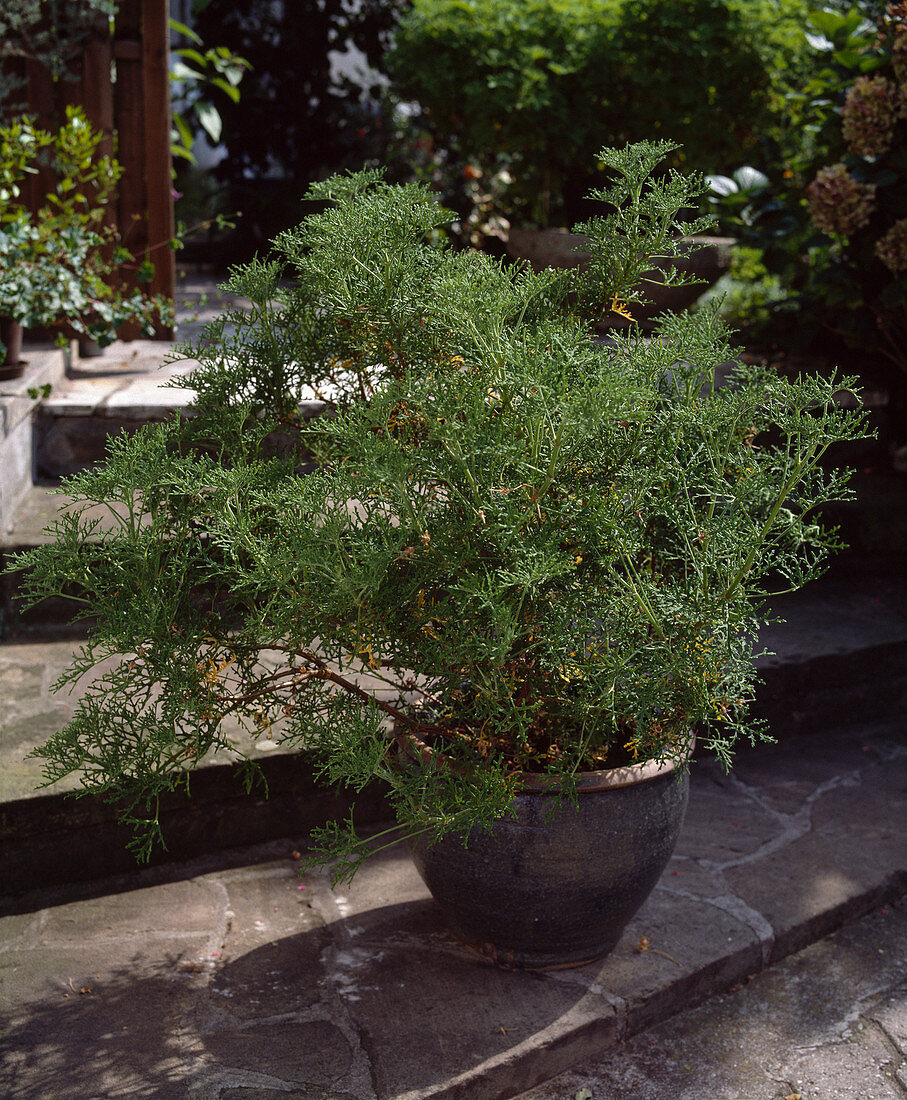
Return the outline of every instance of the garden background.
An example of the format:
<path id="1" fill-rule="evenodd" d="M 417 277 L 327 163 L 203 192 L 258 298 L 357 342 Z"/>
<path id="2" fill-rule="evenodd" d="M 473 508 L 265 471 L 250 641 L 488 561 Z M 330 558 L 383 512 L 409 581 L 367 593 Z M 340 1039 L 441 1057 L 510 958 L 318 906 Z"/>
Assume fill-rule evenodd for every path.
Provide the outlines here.
<path id="1" fill-rule="evenodd" d="M 594 155 L 601 146 L 663 137 L 683 144 L 670 167 L 705 172 L 712 188 L 704 208 L 717 218 L 716 233 L 736 240 L 714 295 L 749 351 L 793 371 L 810 358 L 856 370 L 887 397 L 891 452 L 903 445 L 907 385 L 907 8 L 904 3 L 780 0 L 380 0 L 279 3 L 250 0 L 157 0 L 10 0 L 0 17 L 1 101 L 6 124 L 28 112 L 47 128 L 62 124 L 65 106 L 81 103 L 124 168 L 115 190 L 120 241 L 132 255 L 118 270 L 131 288 L 173 294 L 173 256 L 223 269 L 266 251 L 270 240 L 309 211 L 300 199 L 308 184 L 339 170 L 382 164 L 392 180 L 427 180 L 457 214 L 450 243 L 506 255 L 509 238 L 525 226 L 568 226 L 589 214 L 583 196 L 597 183 Z M 26 203 L 38 211 L 54 179 L 49 164 L 27 178 Z M 112 92 L 97 87 L 98 59 L 113 72 Z M 16 197 L 4 192 L 0 222 L 13 218 Z M 164 24 L 170 15 L 169 80 Z"/>

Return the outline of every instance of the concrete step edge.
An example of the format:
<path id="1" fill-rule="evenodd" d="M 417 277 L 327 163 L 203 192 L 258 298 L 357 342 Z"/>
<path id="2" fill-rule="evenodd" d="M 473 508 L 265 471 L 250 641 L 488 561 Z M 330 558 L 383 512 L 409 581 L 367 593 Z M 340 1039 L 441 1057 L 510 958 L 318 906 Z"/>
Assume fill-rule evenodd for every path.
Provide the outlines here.
<path id="1" fill-rule="evenodd" d="M 752 946 L 713 960 L 710 964 L 658 990 L 654 995 L 636 1006 L 616 1005 L 612 1013 L 607 1010 L 543 1037 L 541 1042 L 530 1040 L 523 1048 L 517 1047 L 436 1088 L 406 1094 L 406 1100 L 520 1100 L 518 1096 L 586 1060 L 602 1056 L 607 1049 L 743 983 L 795 953 L 885 905 L 896 903 L 907 895 L 907 873 L 895 872 L 887 879 L 849 899 L 846 903 L 803 922 L 782 945 L 777 945 L 767 958 Z"/>
<path id="2" fill-rule="evenodd" d="M 249 794 L 245 793 L 237 765 L 214 765 L 199 768 L 191 777 L 190 797 L 179 791 L 160 797 L 160 817 L 167 850 L 155 852 L 146 867 L 156 869 L 250 845 L 261 844 L 289 835 L 304 835 L 327 821 L 348 817 L 352 798 L 343 788 L 319 786 L 311 762 L 301 755 L 280 753 L 257 760 L 264 782 Z M 132 834 L 118 820 L 115 806 L 94 794 L 40 793 L 0 804 L 0 848 L 3 870 L 0 880 L 0 914 L 30 910 L 35 892 L 66 890 L 76 893 L 112 876 L 135 873 L 141 865 L 127 846 Z M 358 822 L 364 826 L 387 820 L 391 814 L 382 785 L 375 784 L 356 798 Z"/>
<path id="3" fill-rule="evenodd" d="M 878 872 L 872 881 L 866 881 L 846 898 L 818 909 L 786 928 L 782 935 L 768 930 L 741 946 L 717 949 L 694 968 L 668 976 L 632 1001 L 623 1001 L 601 988 L 595 997 L 584 997 L 562 1017 L 527 1040 L 447 1080 L 405 1092 L 405 1100 L 498 1100 L 514 1097 L 615 1044 L 712 997 L 724 993 L 785 958 L 884 905 L 895 903 L 907 894 L 907 872 L 898 868 Z M 221 852 L 215 859 L 197 858 L 173 865 L 152 867 L 67 889 L 32 894 L 27 903 L 10 912 L 28 912 L 88 897 L 97 897 L 190 878 L 213 870 L 291 858 L 291 848 L 300 843 L 295 832 L 289 831 L 278 841 Z"/>

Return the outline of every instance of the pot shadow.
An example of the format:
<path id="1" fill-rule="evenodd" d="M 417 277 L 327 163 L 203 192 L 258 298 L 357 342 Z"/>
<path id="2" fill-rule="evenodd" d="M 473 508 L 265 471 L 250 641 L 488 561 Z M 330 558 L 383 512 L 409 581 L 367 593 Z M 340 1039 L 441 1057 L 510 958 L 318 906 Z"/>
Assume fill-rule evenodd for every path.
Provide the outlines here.
<path id="1" fill-rule="evenodd" d="M 38 966 L 48 975 L 30 999 L 15 998 L 13 964 L 0 1036 L 0 1095 L 15 1100 L 70 1100 L 74 1097 L 126 1095 L 161 1100 L 187 1100 L 198 1089 L 224 1100 L 269 1096 L 326 1100 L 385 1100 L 482 1071 L 516 1084 L 523 1070 L 519 1058 L 507 1065 L 516 1046 L 546 1041 L 542 1034 L 575 1007 L 600 969 L 597 965 L 569 972 L 569 979 L 546 981 L 544 975 L 496 968 L 455 942 L 434 902 L 428 899 L 385 905 L 261 945 L 215 969 L 194 955 L 139 949 L 128 963 L 108 967 L 79 953 L 65 961 L 43 956 L 23 964 L 23 970 Z M 529 1076 L 518 1091 L 537 1082 Z"/>
<path id="2" fill-rule="evenodd" d="M 599 973 L 601 962 L 552 976 L 496 967 L 458 943 L 447 930 L 440 909 L 427 897 L 365 910 L 320 928 L 269 943 L 223 966 L 211 983 L 208 1003 L 217 1009 L 218 1028 L 199 1035 L 208 1053 L 226 1066 L 244 1051 L 267 1049 L 270 1071 L 287 1084 L 316 1083 L 328 1075 L 339 1084 L 344 1064 L 364 1055 L 376 1093 L 382 1100 L 439 1085 L 501 1060 L 524 1042 L 546 1043 L 544 1033 L 575 1008 Z M 612 1014 L 596 995 L 596 1011 L 611 1022 Z M 320 1042 L 323 1048 L 318 1066 L 313 1066 L 313 1048 Z M 326 1014 L 333 1023 L 333 1046 L 324 1021 Z M 309 1033 L 318 1019 L 322 1027 L 317 1035 Z"/>

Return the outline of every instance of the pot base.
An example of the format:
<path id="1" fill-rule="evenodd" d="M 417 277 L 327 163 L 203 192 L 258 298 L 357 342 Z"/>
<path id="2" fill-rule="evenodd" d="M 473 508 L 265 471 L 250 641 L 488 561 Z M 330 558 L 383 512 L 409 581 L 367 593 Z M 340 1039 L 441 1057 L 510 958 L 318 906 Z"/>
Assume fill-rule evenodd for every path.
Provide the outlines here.
<path id="1" fill-rule="evenodd" d="M 522 970 L 537 972 L 546 972 L 577 968 L 597 962 L 606 957 L 616 944 L 612 944 L 595 955 L 565 961 L 561 956 L 553 956 L 548 953 L 517 953 L 510 949 L 500 949 L 489 943 L 476 943 L 470 942 L 449 929 L 451 936 L 458 944 L 471 953 L 503 969 Z"/>
<path id="2" fill-rule="evenodd" d="M 411 849 L 416 867 L 457 939 L 482 957 L 508 968 L 539 969 L 582 966 L 610 952 L 659 879 L 672 854 L 687 804 L 689 780 L 667 769 L 653 777 L 595 789 L 578 787 L 576 805 L 541 791 L 524 790 L 513 799 L 513 815 L 496 820 L 490 832 L 475 829 L 464 846 L 462 836 L 447 836 L 431 846 L 416 841 Z M 643 770 L 629 767 L 612 772 L 625 775 Z"/>

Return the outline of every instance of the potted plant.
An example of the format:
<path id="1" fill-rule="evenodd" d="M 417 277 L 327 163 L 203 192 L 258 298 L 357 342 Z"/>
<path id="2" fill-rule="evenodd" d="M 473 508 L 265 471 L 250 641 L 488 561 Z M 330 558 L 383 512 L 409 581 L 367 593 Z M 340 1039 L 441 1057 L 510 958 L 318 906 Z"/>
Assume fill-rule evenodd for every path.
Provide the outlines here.
<path id="1" fill-rule="evenodd" d="M 745 718 L 755 679 L 752 658 L 766 595 L 813 577 L 835 540 L 814 518 L 817 507 L 846 493 L 847 475 L 820 465 L 830 445 L 863 433 L 862 415 L 834 401 L 842 381 L 783 379 L 764 369 L 736 363 L 729 385 L 717 385 L 717 369 L 735 355 L 713 310 L 665 318 L 656 340 L 631 331 L 604 344 L 592 337 L 591 320 L 625 301 L 647 263 L 639 227 L 688 205 L 691 184 L 676 174 L 652 178 L 671 145 L 645 143 L 599 155 L 611 182 L 593 196 L 610 210 L 582 225 L 593 246 L 585 272 L 528 271 L 432 244 L 448 216 L 422 186 L 388 186 L 372 171 L 313 186 L 308 198 L 334 203 L 277 239 L 274 258 L 235 271 L 228 288 L 250 299 L 251 310 L 217 321 L 198 348 L 196 416 L 115 439 L 104 466 L 69 479 L 76 506 L 57 521 L 54 540 L 20 557 L 32 597 L 72 590 L 97 622 L 65 683 L 116 653 L 124 660 L 91 684 L 70 724 L 40 749 L 49 782 L 79 772 L 83 789 L 118 801 L 144 855 L 161 836 L 156 797 L 190 782 L 189 771 L 215 747 L 232 747 L 237 723 L 261 743 L 314 753 L 326 780 L 358 787 L 384 779 L 398 820 L 383 840 L 411 837 L 418 863 L 461 937 L 500 961 L 533 966 L 583 961 L 608 950 L 663 868 L 683 815 L 691 735 L 728 764 L 736 738 L 765 736 Z M 330 861 L 338 878 L 351 873 L 380 840 L 358 838 L 349 822 L 322 828 L 310 862 Z M 116 511 L 117 524 L 104 542 L 89 543 L 87 506 L 99 502 Z M 318 394 L 331 414 L 306 419 L 304 410 Z M 492 851 L 499 842 L 506 856 L 490 875 Z M 502 928 L 503 907 L 524 918 Z"/>
<path id="2" fill-rule="evenodd" d="M 145 333 L 153 336 L 156 325 L 168 316 L 169 304 L 126 286 L 124 276 L 130 270 L 137 282 L 149 280 L 148 264 L 136 264 L 130 252 L 122 246 L 117 230 L 104 219 L 122 169 L 114 158 L 97 154 L 102 136 L 89 125 L 81 108 L 69 107 L 64 125 L 54 134 L 38 129 L 30 117 L 21 117 L 0 128 L 0 265 L 4 273 L 0 288 L 0 318 L 26 329 L 50 327 L 65 321 L 72 331 L 103 346 L 115 340 L 118 326 L 130 321 L 138 322 Z M 37 174 L 42 165 L 53 173 L 53 186 L 39 209 L 31 211 L 22 192 L 27 176 Z M 22 373 L 22 365 L 14 360 L 0 366 L 8 378 Z"/>

